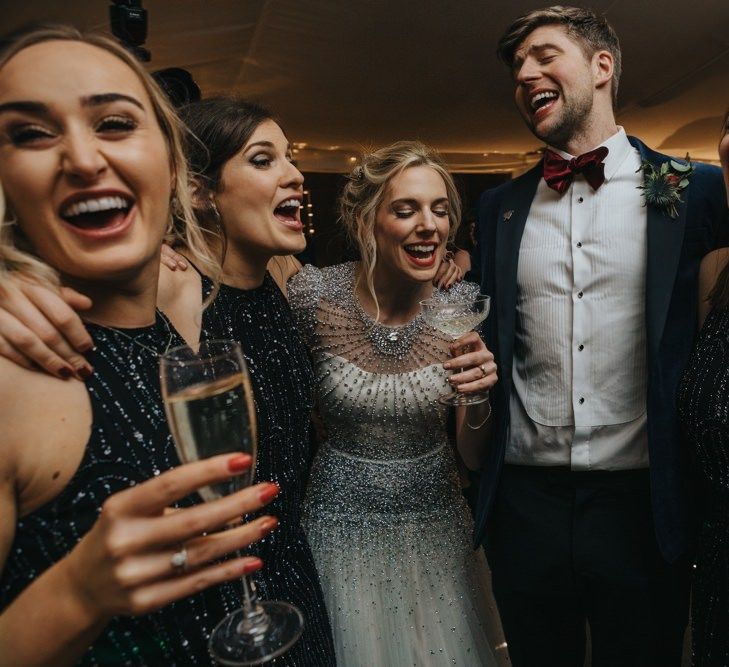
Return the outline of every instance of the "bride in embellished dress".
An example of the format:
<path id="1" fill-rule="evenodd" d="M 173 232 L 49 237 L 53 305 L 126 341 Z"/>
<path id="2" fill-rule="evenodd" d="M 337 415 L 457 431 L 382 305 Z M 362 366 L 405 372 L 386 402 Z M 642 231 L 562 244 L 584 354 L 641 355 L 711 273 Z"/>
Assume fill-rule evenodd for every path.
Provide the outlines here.
<path id="1" fill-rule="evenodd" d="M 464 392 L 484 390 L 497 381 L 493 358 L 475 331 L 454 342 L 424 323 L 419 303 L 424 298 L 463 299 L 478 294 L 477 286 L 463 283 L 444 293 L 434 289 L 431 282 L 461 213 L 455 184 L 439 158 L 429 148 L 414 142 L 401 142 L 366 156 L 350 177 L 341 200 L 342 220 L 361 251 L 362 261 L 326 268 L 304 267 L 289 283 L 289 301 L 313 356 L 320 413 L 327 433 L 313 463 L 303 521 L 314 556 L 332 621 L 338 664 L 345 666 L 497 665 L 494 649 L 499 640 L 497 615 L 489 594 L 489 575 L 482 550 L 474 551 L 471 541 L 472 521 L 459 484 L 458 460 L 478 468 L 487 442 L 489 404 L 458 408 L 453 421 L 435 399 L 449 387 L 445 365 L 462 370 L 449 378 Z M 457 449 L 448 432 L 455 429 Z"/>

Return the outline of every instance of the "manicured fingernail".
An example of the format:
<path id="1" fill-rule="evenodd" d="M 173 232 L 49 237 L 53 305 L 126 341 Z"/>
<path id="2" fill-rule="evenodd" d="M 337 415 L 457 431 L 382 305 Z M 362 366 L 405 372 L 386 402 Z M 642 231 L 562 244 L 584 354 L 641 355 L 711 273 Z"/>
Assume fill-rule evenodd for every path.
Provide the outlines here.
<path id="1" fill-rule="evenodd" d="M 235 473 L 242 472 L 250 468 L 252 461 L 251 456 L 246 454 L 239 454 L 228 460 L 228 468 L 230 472 Z"/>
<path id="2" fill-rule="evenodd" d="M 80 368 L 77 372 L 80 377 L 84 380 L 85 380 L 91 377 L 93 373 L 93 369 L 90 367 L 85 366 Z"/>
<path id="3" fill-rule="evenodd" d="M 268 516 L 270 517 L 265 517 L 261 520 L 260 527 L 262 534 L 266 534 L 278 526 L 279 520 L 275 517 Z"/>
<path id="4" fill-rule="evenodd" d="M 248 574 L 258 570 L 263 566 L 263 561 L 259 558 L 255 557 L 246 561 L 244 565 L 244 574 Z"/>
<path id="5" fill-rule="evenodd" d="M 93 341 L 91 341 L 86 343 L 82 344 L 80 351 L 85 353 L 94 350 L 95 348 Z"/>
<path id="6" fill-rule="evenodd" d="M 277 496 L 280 491 L 280 487 L 275 483 L 267 483 L 263 488 L 259 494 L 259 498 L 261 502 L 267 502 L 271 500 Z"/>
<path id="7" fill-rule="evenodd" d="M 447 362 L 443 363 L 443 368 L 447 370 L 449 370 L 451 368 L 451 364 Z"/>
<path id="8" fill-rule="evenodd" d="M 73 373 L 73 370 L 67 367 L 63 367 L 59 369 L 58 374 L 61 377 L 65 379 L 70 378 Z"/>
<path id="9" fill-rule="evenodd" d="M 177 263 L 180 268 L 186 269 L 187 267 L 187 263 L 183 261 L 178 261 Z"/>

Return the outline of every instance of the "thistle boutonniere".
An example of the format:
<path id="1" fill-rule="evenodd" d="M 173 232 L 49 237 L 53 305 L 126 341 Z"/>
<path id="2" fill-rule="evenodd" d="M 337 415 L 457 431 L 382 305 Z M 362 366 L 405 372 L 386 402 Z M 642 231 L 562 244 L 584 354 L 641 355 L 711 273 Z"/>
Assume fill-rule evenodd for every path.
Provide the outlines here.
<path id="1" fill-rule="evenodd" d="M 639 188 L 643 190 L 643 194 L 645 201 L 644 205 L 651 205 L 664 210 L 670 217 L 675 219 L 678 215 L 677 206 L 683 201 L 681 195 L 683 191 L 689 184 L 689 179 L 695 168 L 687 155 L 685 164 L 672 159 L 664 162 L 659 167 L 644 159 L 638 171 L 643 172 L 644 182 Z"/>

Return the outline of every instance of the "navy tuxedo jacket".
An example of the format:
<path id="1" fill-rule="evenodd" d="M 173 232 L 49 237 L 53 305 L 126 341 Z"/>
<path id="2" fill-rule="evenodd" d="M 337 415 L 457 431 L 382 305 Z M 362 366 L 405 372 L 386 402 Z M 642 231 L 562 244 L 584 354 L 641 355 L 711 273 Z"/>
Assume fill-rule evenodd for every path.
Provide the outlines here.
<path id="1" fill-rule="evenodd" d="M 697 329 L 698 271 L 701 258 L 715 248 L 729 225 L 726 198 L 721 171 L 717 167 L 696 163 L 676 219 L 649 204 L 647 212 L 647 245 L 646 314 L 648 374 L 647 415 L 652 503 L 657 540 L 665 559 L 672 562 L 690 549 L 693 531 L 693 496 L 688 454 L 682 442 L 675 403 L 677 385 L 691 351 Z M 491 392 L 495 422 L 486 462 L 482 471 L 476 513 L 475 542 L 482 542 L 504 459 L 509 427 L 509 398 L 512 388 L 512 371 L 517 293 L 517 267 L 521 238 L 542 171 L 541 163 L 521 177 L 482 194 L 479 207 L 479 245 L 475 262 L 482 272 L 481 290 L 492 297 L 491 312 L 483 327 L 486 343 L 495 356 L 500 380 Z M 640 153 L 642 159 L 659 165 L 671 158 L 651 150 L 631 136 L 629 141 Z M 642 191 L 636 190 L 636 197 L 642 197 Z"/>

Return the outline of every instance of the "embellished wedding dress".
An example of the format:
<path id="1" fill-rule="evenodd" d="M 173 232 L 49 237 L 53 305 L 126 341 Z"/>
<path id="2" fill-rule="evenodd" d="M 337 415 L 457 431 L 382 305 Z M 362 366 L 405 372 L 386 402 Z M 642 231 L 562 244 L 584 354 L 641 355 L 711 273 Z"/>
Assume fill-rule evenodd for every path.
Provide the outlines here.
<path id="1" fill-rule="evenodd" d="M 337 662 L 344 667 L 394 667 L 442 665 L 497 665 L 492 647 L 499 641 L 496 612 L 489 593 L 489 574 L 482 550 L 474 551 L 471 542 L 472 519 L 460 489 L 453 447 L 446 433 L 447 410 L 435 400 L 449 389 L 442 364 L 449 356 L 450 339 L 426 325 L 420 315 L 400 328 L 377 324 L 363 312 L 354 293 L 355 263 L 320 269 L 307 265 L 289 284 L 289 300 L 312 353 L 320 412 L 327 435 L 313 462 L 304 511 L 304 526 L 317 566 L 333 628 Z M 461 298 L 477 293 L 476 286 L 464 284 L 439 295 L 443 298 Z"/>

